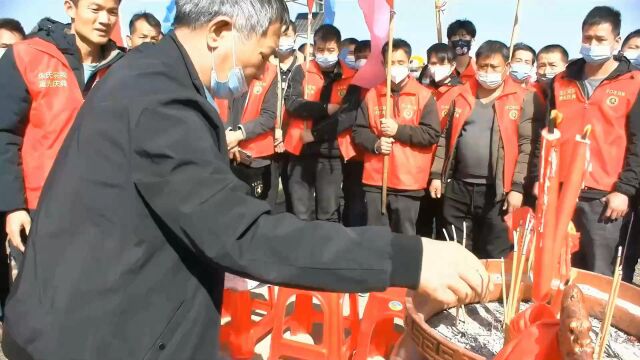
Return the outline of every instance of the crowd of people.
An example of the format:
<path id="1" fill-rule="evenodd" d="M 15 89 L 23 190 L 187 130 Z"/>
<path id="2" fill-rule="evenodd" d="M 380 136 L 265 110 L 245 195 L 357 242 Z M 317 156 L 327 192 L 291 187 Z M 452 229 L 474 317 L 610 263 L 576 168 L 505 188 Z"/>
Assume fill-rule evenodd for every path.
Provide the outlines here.
<path id="1" fill-rule="evenodd" d="M 609 6 L 597 6 L 583 20 L 580 58 L 570 59 L 566 49 L 554 43 L 536 50 L 522 41 L 511 48 L 497 39 L 476 44 L 477 29 L 469 19 L 456 20 L 447 27 L 447 43 L 431 44 L 422 62 L 407 41 L 397 38 L 382 47 L 383 62 L 392 79 L 389 109 L 386 80 L 369 90 L 352 83 L 371 55 L 371 41 L 344 37 L 336 26 L 325 24 L 314 30 L 311 47 L 295 45 L 299 30 L 291 19 L 270 20 L 269 26 L 277 24 L 278 46 L 253 57 L 236 50 L 242 34 L 227 40 L 218 34 L 237 31 L 231 21 L 217 33 L 212 25 L 207 41 L 231 41 L 232 57 L 201 51 L 210 58 L 208 65 L 181 61 L 193 77 L 209 65 L 212 81 L 193 80 L 221 119 L 221 124 L 203 117 L 214 128 L 222 125 L 231 172 L 248 187 L 247 195 L 267 202 L 270 213 L 281 212 L 279 195 L 284 193 L 284 210 L 301 220 L 341 223 L 346 227 L 382 226 L 399 235 L 465 241 L 467 249 L 479 258 L 504 258 L 510 251 L 508 215 L 523 206 L 536 206 L 541 130 L 549 125 L 549 110 L 558 109 L 565 119 L 556 126 L 562 135 L 560 181 L 570 176 L 562 170 L 571 159 L 571 140 L 590 124 L 590 165 L 572 222 L 580 236 L 580 248 L 573 258 L 574 266 L 611 276 L 617 246 L 626 245 L 625 279 L 630 282 L 638 259 L 640 223 L 635 216 L 640 179 L 640 29 L 621 36 L 621 13 Z M 127 148 L 116 137 L 90 137 L 109 125 L 89 121 L 111 111 L 113 116 L 141 116 L 132 129 L 120 129 L 119 136 L 135 138 L 141 129 L 167 142 L 178 136 L 162 121 L 142 121 L 167 116 L 186 106 L 204 115 L 203 105 L 189 97 L 167 100 L 158 95 L 126 109 L 111 104 L 130 101 L 125 94 L 100 93 L 102 83 L 116 85 L 128 67 L 144 75 L 146 55 L 165 56 L 169 43 L 193 59 L 189 35 L 162 34 L 160 22 L 150 13 L 138 13 L 130 20 L 125 50 L 109 39 L 118 18 L 119 0 L 68 0 L 63 3 L 72 23 L 65 24 L 46 17 L 27 35 L 17 20 L 0 18 L 0 206 L 10 249 L 18 270 L 37 268 L 32 252 L 48 239 L 30 245 L 38 219 L 40 234 L 80 236 L 74 226 L 54 228 L 52 222 L 69 215 L 52 204 L 65 196 L 106 218 L 111 216 L 91 205 L 122 201 L 122 212 L 140 215 L 142 204 L 126 208 L 125 199 L 101 189 L 83 194 L 81 178 L 111 185 L 119 176 L 91 166 L 119 164 L 120 168 L 166 166 L 188 178 L 194 162 L 159 163 L 183 155 L 181 148 L 161 147 L 146 138 L 134 153 L 144 159 L 159 158 L 147 164 L 134 156 L 133 165 L 118 158 Z M 208 191 L 204 181 L 219 182 L 214 172 L 189 185 L 202 188 L 195 199 L 167 174 L 154 173 L 136 178 L 134 195 L 139 196 L 165 238 L 179 237 L 189 223 L 174 227 L 160 219 L 179 215 L 164 207 L 172 201 L 187 201 L 184 211 L 190 213 L 201 202 L 235 188 Z M 221 265 L 266 281 L 289 281 L 287 277 L 268 273 L 256 275 L 245 262 L 212 257 Z M 202 25 L 185 4 L 175 22 L 191 31 Z M 260 224 L 229 205 L 227 218 L 249 229 Z M 364 242 L 358 254 L 384 252 L 374 238 L 370 250 Z M 416 285 L 415 276 L 397 276 L 395 286 Z M 252 236 L 254 229 L 236 233 L 222 229 L 218 234 L 233 237 Z M 17 354 L 26 346 L 24 333 L 15 330 Z M 330 288 L 330 279 L 290 281 L 314 287 L 314 281 Z M 137 90 L 153 95 L 157 89 L 141 80 Z M 228 76 L 216 71 L 216 65 L 232 61 Z M 315 229 L 336 233 L 336 239 L 352 236 L 331 227 Z M 193 146 L 203 158 L 219 149 Z M 146 233 L 132 225 L 125 230 L 144 237 L 158 234 Z M 145 101 L 168 107 L 155 112 Z M 67 174 L 72 179 L 64 191 L 61 183 Z M 175 191 L 174 198 L 159 198 L 164 192 Z M 25 281 L 38 277 L 28 269 Z M 223 228 L 226 224 L 209 218 L 211 223 Z M 107 144 L 113 148 L 109 155 L 102 151 Z M 177 253 L 188 251 L 172 243 Z M 82 147 L 85 158 L 75 155 Z M 269 230 L 278 233 L 278 222 Z M 330 255 L 314 254 L 319 260 Z M 191 267 L 194 274 L 205 270 Z M 114 251 L 104 244 L 103 252 Z M 239 252 L 248 251 L 249 242 Z"/>

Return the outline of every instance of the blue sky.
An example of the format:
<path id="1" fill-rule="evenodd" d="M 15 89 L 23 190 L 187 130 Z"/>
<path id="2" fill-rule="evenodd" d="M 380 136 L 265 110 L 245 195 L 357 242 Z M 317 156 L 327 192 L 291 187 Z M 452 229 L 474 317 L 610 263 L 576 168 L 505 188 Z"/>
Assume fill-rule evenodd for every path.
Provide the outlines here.
<path id="1" fill-rule="evenodd" d="M 551 43 L 558 43 L 566 47 L 571 56 L 577 56 L 580 45 L 580 24 L 587 12 L 596 5 L 611 5 L 622 12 L 622 37 L 631 31 L 640 27 L 640 0 L 522 0 L 519 41 L 527 42 L 536 49 Z M 515 10 L 516 0 L 449 0 L 442 20 L 445 32 L 448 24 L 458 18 L 466 18 L 474 22 L 478 30 L 478 34 L 474 48 L 486 40 L 493 39 L 509 43 Z M 435 20 L 432 0 L 396 0 L 396 35 L 403 38 L 411 43 L 416 54 L 424 54 L 429 45 L 436 41 Z M 0 17 L 13 17 L 23 22 L 26 29 L 32 28 L 40 17 L 49 16 L 63 21 L 67 21 L 62 5 L 63 0 L 0 0 Z M 368 33 L 357 0 L 336 0 L 336 14 L 335 25 L 341 29 L 344 37 L 368 38 Z M 150 11 L 162 20 L 168 0 L 123 0 L 121 15 L 125 26 L 132 14 L 141 10 Z M 290 4 L 292 18 L 297 12 L 306 12 L 306 7 Z"/>

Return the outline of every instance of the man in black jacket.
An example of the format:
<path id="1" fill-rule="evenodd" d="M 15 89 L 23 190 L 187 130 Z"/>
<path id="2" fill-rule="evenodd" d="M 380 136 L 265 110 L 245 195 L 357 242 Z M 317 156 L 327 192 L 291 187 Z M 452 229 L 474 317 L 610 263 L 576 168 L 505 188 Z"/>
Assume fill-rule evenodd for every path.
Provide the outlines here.
<path id="1" fill-rule="evenodd" d="M 389 286 L 415 288 L 445 306 L 470 301 L 489 289 L 489 279 L 480 262 L 458 245 L 390 233 L 382 228 L 367 227 L 350 229 L 328 222 L 302 222 L 290 214 L 270 215 L 269 205 L 248 195 L 248 187 L 234 177 L 229 168 L 224 127 L 212 103 L 212 96 L 229 98 L 240 96 L 247 82 L 259 76 L 269 56 L 275 52 L 282 24 L 289 15 L 284 0 L 238 1 L 183 0 L 176 3 L 175 30 L 154 46 L 141 46 L 118 63 L 87 99 L 65 142 L 47 182 L 26 250 L 24 264 L 10 296 L 6 312 L 3 348 L 9 359 L 209 359 L 216 357 L 224 272 L 282 285 L 345 292 L 379 291 Z"/>

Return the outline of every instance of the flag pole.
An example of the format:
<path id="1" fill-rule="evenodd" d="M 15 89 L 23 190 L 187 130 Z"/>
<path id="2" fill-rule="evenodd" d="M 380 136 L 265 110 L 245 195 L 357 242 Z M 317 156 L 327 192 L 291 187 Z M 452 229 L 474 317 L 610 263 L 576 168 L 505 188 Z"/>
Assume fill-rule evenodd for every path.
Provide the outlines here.
<path id="1" fill-rule="evenodd" d="M 388 44 L 386 74 L 386 95 L 385 118 L 389 119 L 392 114 L 391 111 L 392 107 L 391 96 L 391 66 L 390 66 L 393 47 L 393 37 L 395 21 L 395 13 L 393 3 L 393 1 L 389 1 L 390 9 L 390 22 L 388 34 Z M 383 162 L 383 169 L 381 207 L 382 215 L 386 215 L 387 193 L 389 162 L 389 155 L 384 155 Z"/>
<path id="2" fill-rule="evenodd" d="M 307 44 L 305 52 L 305 67 L 304 94 L 304 98 L 307 99 L 308 97 L 308 89 L 307 82 L 309 66 L 310 62 L 311 46 L 311 40 L 312 18 L 313 8 L 314 4 L 314 0 L 307 0 L 308 9 L 307 30 Z M 307 121 L 302 122 L 304 126 L 304 130 L 307 130 Z"/>
<path id="3" fill-rule="evenodd" d="M 436 30 L 438 43 L 442 43 L 442 30 L 441 15 L 441 11 L 443 4 L 442 5 L 442 0 L 435 0 L 435 5 L 436 25 Z"/>
<path id="4" fill-rule="evenodd" d="M 515 15 L 510 42 L 509 57 L 510 61 L 513 53 L 513 48 L 515 44 L 517 38 L 519 34 L 519 17 L 521 1 L 517 0 L 516 12 Z"/>

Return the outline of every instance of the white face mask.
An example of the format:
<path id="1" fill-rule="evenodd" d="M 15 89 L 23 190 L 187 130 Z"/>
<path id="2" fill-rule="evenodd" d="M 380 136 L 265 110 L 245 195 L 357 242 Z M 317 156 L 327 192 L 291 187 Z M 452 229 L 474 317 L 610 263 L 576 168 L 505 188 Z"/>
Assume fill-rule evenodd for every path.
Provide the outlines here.
<path id="1" fill-rule="evenodd" d="M 2 58 L 2 56 L 3 56 L 7 49 L 8 48 L 0 48 L 0 58 Z"/>
<path id="2" fill-rule="evenodd" d="M 282 53 L 286 53 L 291 52 L 294 50 L 295 42 L 293 38 L 289 38 L 281 37 L 279 41 L 278 52 Z"/>
<path id="3" fill-rule="evenodd" d="M 429 73 L 429 77 L 435 81 L 437 83 L 441 82 L 449 77 L 449 76 L 453 71 L 453 67 L 449 65 L 430 65 L 428 69 Z"/>
<path id="4" fill-rule="evenodd" d="M 625 57 L 627 57 L 631 62 L 633 64 L 636 66 L 640 66 L 640 50 L 630 50 L 625 52 L 624 53 Z"/>
<path id="5" fill-rule="evenodd" d="M 355 62 L 356 69 L 362 69 L 365 65 L 367 63 L 367 59 L 360 59 Z"/>
<path id="6" fill-rule="evenodd" d="M 480 84 L 482 86 L 487 89 L 496 89 L 501 85 L 503 81 L 502 77 L 503 73 L 494 73 L 476 72 L 476 78 Z"/>
<path id="7" fill-rule="evenodd" d="M 513 63 L 510 68 L 510 74 L 516 81 L 522 82 L 526 80 L 531 78 L 533 70 L 533 66 L 525 63 Z"/>
<path id="8" fill-rule="evenodd" d="M 603 63 L 609 60 L 612 56 L 612 50 L 610 45 L 597 45 L 591 46 L 586 44 L 582 44 L 580 51 L 581 56 L 582 55 L 586 62 L 591 63 Z"/>
<path id="9" fill-rule="evenodd" d="M 391 79 L 393 83 L 398 84 L 405 80 L 409 74 L 409 67 L 400 65 L 396 65 L 391 67 L 390 71 L 391 75 Z"/>

